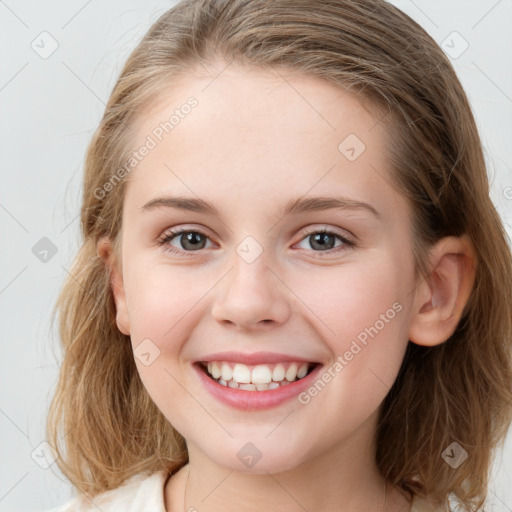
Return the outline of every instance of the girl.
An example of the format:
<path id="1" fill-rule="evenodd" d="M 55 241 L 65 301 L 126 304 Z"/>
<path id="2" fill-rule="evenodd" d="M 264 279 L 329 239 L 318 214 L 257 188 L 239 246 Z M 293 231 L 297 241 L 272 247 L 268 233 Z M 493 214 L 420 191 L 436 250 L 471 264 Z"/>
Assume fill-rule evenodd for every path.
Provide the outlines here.
<path id="1" fill-rule="evenodd" d="M 512 414 L 511 322 L 512 260 L 504 229 L 491 200 L 481 145 L 468 101 L 451 65 L 437 44 L 410 18 L 388 3 L 374 0 L 229 0 L 184 0 L 160 17 L 131 55 L 113 91 L 86 158 L 82 217 L 83 243 L 58 302 L 64 356 L 58 386 L 48 417 L 48 440 L 57 449 L 59 467 L 77 490 L 77 496 L 58 510 L 189 511 L 441 511 L 456 503 L 471 511 L 482 510 L 493 453 L 504 439 Z"/>

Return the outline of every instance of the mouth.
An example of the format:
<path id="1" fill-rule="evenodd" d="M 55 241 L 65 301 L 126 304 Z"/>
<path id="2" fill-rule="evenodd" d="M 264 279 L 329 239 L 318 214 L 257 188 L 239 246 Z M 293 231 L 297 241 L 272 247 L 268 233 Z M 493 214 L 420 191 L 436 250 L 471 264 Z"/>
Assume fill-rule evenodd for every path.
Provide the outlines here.
<path id="1" fill-rule="evenodd" d="M 223 386 L 236 389 L 259 392 L 273 390 L 283 387 L 303 379 L 322 364 L 315 362 L 285 362 L 266 364 L 249 365 L 227 361 L 199 361 L 194 364 L 210 379 Z"/>

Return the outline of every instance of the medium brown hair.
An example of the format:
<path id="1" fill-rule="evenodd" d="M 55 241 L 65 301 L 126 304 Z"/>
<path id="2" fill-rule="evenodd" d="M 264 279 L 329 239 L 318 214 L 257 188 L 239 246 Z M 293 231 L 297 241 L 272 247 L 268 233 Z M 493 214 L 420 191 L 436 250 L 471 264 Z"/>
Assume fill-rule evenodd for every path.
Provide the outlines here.
<path id="1" fill-rule="evenodd" d="M 86 154 L 81 225 L 83 241 L 58 300 L 63 358 L 57 388 L 48 414 L 47 437 L 59 454 L 58 466 L 76 488 L 91 495 L 117 487 L 136 472 L 180 469 L 188 460 L 185 441 L 154 404 L 139 378 L 129 337 L 117 330 L 109 270 L 95 249 L 99 238 L 108 237 L 116 243 L 118 257 L 125 179 L 101 199 L 94 193 L 113 177 L 126 160 L 133 140 L 133 125 L 139 114 L 185 71 L 218 69 L 232 63 L 261 69 L 288 70 L 323 79 L 353 93 L 358 100 L 374 106 L 386 134 L 393 182 L 413 207 L 413 248 L 418 276 L 428 276 L 427 250 L 442 237 L 468 235 L 476 251 L 477 269 L 474 287 L 455 333 L 445 343 L 429 348 L 409 343 L 399 375 L 383 403 L 377 434 L 377 463 L 385 479 L 415 495 L 429 496 L 446 504 L 451 494 L 470 510 L 479 510 L 485 499 L 493 454 L 502 443 L 512 418 L 512 261 L 506 233 L 489 196 L 489 185 L 479 136 L 468 100 L 449 60 L 430 36 L 406 14 L 382 0 L 185 0 L 161 15 L 129 57 L 114 88 Z M 440 454 L 454 441 L 469 453 L 467 460 L 454 470 Z"/>

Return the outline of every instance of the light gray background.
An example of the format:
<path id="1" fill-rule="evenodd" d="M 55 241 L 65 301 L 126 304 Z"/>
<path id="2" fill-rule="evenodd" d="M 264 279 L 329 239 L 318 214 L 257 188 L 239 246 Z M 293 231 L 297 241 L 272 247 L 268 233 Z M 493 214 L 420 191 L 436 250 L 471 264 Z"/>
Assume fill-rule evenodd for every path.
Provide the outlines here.
<path id="1" fill-rule="evenodd" d="M 0 76 L 2 185 L 0 189 L 0 233 L 3 246 L 0 276 L 0 302 L 2 310 L 0 368 L 0 511 L 35 511 L 48 509 L 65 501 L 71 496 L 71 487 L 54 464 L 45 470 L 38 464 L 48 404 L 56 383 L 60 353 L 57 336 L 50 328 L 50 313 L 77 248 L 82 165 L 86 146 L 103 113 L 104 106 L 127 55 L 158 16 L 175 3 L 158 0 L 114 0 L 32 1 L 0 0 L 1 72 Z M 482 136 L 492 184 L 492 195 L 510 235 L 512 215 L 512 30 L 512 0 L 415 0 L 393 0 L 395 4 L 420 23 L 439 43 L 452 46 L 451 52 L 461 52 L 465 40 L 469 45 L 466 51 L 452 60 L 470 98 Z M 495 463 L 487 510 L 512 512 L 512 440 L 511 435 Z M 31 249 L 42 237 L 49 237 L 58 252 L 45 263 L 34 255 Z M 44 59 L 32 48 L 31 43 L 40 53 L 51 50 L 51 42 L 44 30 L 56 40 L 58 47 L 52 55 Z"/>

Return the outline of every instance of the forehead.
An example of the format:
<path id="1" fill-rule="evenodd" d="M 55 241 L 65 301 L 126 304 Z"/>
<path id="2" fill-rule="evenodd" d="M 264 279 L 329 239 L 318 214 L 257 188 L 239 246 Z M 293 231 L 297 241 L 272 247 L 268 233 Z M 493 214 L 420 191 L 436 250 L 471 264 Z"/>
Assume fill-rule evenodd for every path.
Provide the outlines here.
<path id="1" fill-rule="evenodd" d="M 125 200 L 139 206 L 165 191 L 225 202 L 222 191 L 235 192 L 246 208 L 257 205 L 262 198 L 280 205 L 291 198 L 307 195 L 324 195 L 334 190 L 356 200 L 372 201 L 385 207 L 383 199 L 394 200 L 387 160 L 384 132 L 379 124 L 380 114 L 363 105 L 342 88 L 318 78 L 276 71 L 234 68 L 229 68 L 216 74 L 193 75 L 182 77 L 164 90 L 150 108 L 137 120 L 133 147 L 151 146 L 130 173 Z"/>

